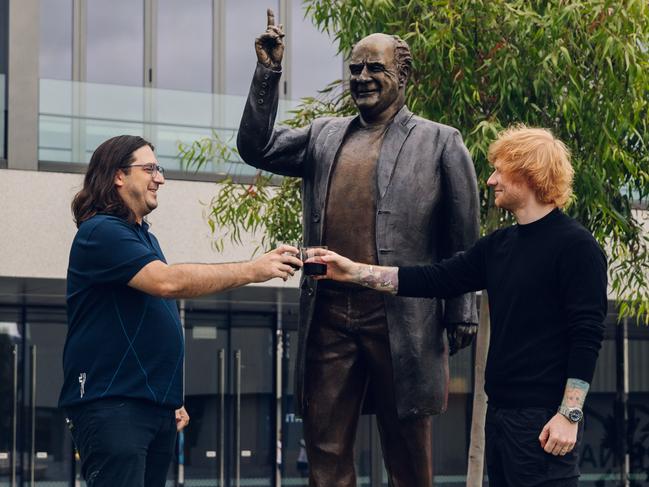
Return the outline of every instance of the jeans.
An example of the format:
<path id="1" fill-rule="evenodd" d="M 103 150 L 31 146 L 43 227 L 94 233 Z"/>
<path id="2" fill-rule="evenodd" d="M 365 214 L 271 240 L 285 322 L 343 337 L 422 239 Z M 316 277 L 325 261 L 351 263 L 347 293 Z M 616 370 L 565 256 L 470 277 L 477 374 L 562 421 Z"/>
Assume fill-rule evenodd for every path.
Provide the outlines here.
<path id="1" fill-rule="evenodd" d="M 81 472 L 89 487 L 164 487 L 175 449 L 176 431 L 174 410 L 156 405 L 147 401 L 124 398 L 111 398 L 94 401 L 87 404 L 66 408 L 71 433 L 81 459 Z"/>
<path id="2" fill-rule="evenodd" d="M 545 452 L 541 446 L 538 438 L 544 426 L 556 413 L 556 409 L 538 407 L 516 408 L 499 408 L 489 405 L 487 412 L 485 432 L 486 438 L 486 456 L 489 485 L 493 487 L 572 487 L 578 485 L 579 470 L 578 466 L 583 432 L 583 422 L 578 427 L 577 442 L 573 450 L 564 456 L 555 456 Z"/>

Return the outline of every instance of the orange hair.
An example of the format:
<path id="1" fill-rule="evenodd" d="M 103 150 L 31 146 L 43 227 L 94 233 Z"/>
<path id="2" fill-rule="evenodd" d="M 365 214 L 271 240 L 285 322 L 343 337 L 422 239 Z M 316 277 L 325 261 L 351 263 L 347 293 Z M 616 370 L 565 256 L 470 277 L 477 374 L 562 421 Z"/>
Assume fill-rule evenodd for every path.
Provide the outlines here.
<path id="1" fill-rule="evenodd" d="M 488 152 L 488 160 L 493 165 L 498 164 L 498 170 L 511 176 L 526 181 L 540 202 L 546 204 L 553 204 L 560 208 L 566 205 L 572 194 L 572 185 L 574 173 L 570 160 L 570 151 L 560 140 L 556 139 L 549 130 L 541 128 L 529 128 L 522 124 L 510 127 L 500 132 L 497 138 L 490 146 Z"/>

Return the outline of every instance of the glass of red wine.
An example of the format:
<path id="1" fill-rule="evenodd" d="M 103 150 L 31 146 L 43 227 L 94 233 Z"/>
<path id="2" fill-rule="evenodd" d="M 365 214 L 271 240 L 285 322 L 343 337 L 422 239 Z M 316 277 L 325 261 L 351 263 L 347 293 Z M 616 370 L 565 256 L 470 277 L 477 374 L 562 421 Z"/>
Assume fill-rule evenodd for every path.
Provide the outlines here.
<path id="1" fill-rule="evenodd" d="M 317 250 L 327 250 L 327 246 L 308 246 L 300 249 L 301 259 L 303 262 L 303 272 L 308 276 L 324 276 L 327 272 L 327 263 L 320 261 L 319 262 Z M 306 261 L 311 259 L 311 262 Z"/>

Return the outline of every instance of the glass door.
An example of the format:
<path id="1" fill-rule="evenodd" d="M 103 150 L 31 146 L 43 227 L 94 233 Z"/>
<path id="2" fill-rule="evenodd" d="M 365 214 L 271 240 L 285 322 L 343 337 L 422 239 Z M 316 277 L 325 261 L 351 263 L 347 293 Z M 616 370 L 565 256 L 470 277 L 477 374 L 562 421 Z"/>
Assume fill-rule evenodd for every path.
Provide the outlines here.
<path id="1" fill-rule="evenodd" d="M 15 486 L 38 486 L 43 487 L 69 485 L 73 478 L 73 452 L 71 440 L 66 428 L 64 414 L 58 409 L 58 397 L 62 382 L 62 354 L 67 328 L 64 308 L 55 306 L 27 306 L 23 307 L 0 307 L 0 485 Z"/>
<path id="2" fill-rule="evenodd" d="M 45 487 L 71 484 L 74 475 L 73 448 L 71 437 L 66 427 L 65 414 L 58 406 L 58 399 L 63 381 L 62 356 L 67 330 L 66 314 L 64 308 L 28 308 L 27 317 L 25 384 L 28 399 L 23 409 L 27 432 L 24 452 L 27 456 L 25 484 Z"/>
<path id="3" fill-rule="evenodd" d="M 227 424 L 225 420 L 226 404 L 226 367 L 230 338 L 225 314 L 205 314 L 186 312 L 185 339 L 186 343 L 185 366 L 185 406 L 190 416 L 190 424 L 179 438 L 179 445 L 183 445 L 182 454 L 178 457 L 183 459 L 184 465 L 178 470 L 183 472 L 185 484 L 195 487 L 220 486 L 226 485 L 227 465 L 226 435 Z"/>
<path id="4" fill-rule="evenodd" d="M 19 392 L 18 371 L 19 364 L 18 359 L 20 336 L 16 310 L 2 309 L 0 313 L 0 485 L 16 485 L 19 473 L 18 468 L 19 464 L 18 449 L 18 396 Z"/>
<path id="5" fill-rule="evenodd" d="M 233 428 L 232 436 L 233 470 L 231 477 L 233 487 L 245 486 L 272 486 L 277 452 L 276 448 L 274 426 L 274 360 L 273 329 L 269 327 L 248 327 L 232 328 L 232 374 L 233 380 L 231 389 Z M 272 315 L 265 317 L 257 316 L 247 319 L 267 321 L 272 325 Z M 247 320 L 244 315 L 238 319 Z"/>
<path id="6" fill-rule="evenodd" d="M 191 419 L 184 435 L 184 481 L 187 486 L 271 486 L 276 454 L 273 425 L 273 362 L 274 352 L 273 343 L 272 314 L 226 314 L 186 312 L 186 336 L 185 403 Z"/>

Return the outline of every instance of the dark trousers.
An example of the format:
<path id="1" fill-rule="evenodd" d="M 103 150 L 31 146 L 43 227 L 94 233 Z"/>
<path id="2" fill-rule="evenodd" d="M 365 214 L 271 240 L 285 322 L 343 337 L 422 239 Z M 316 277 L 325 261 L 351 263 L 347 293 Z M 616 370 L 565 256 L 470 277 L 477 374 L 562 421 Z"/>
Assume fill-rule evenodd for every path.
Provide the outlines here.
<path id="1" fill-rule="evenodd" d="M 310 470 L 309 487 L 353 487 L 357 484 L 354 463 L 354 444 L 357 427 L 364 400 L 370 401 L 376 414 L 385 465 L 391 487 L 432 487 L 432 420 L 430 416 L 399 420 L 397 413 L 390 351 L 383 299 L 380 294 L 373 291 L 355 290 L 348 291 L 325 289 L 318 297 L 307 348 L 305 387 L 304 436 Z"/>
<path id="2" fill-rule="evenodd" d="M 94 401 L 85 405 L 67 408 L 66 413 L 70 422 L 70 429 L 81 460 L 81 472 L 89 487 L 165 487 L 167 473 L 174 454 L 176 436 L 175 415 L 172 409 L 161 407 L 147 401 L 118 398 L 111 398 Z"/>
<path id="3" fill-rule="evenodd" d="M 498 408 L 488 405 L 485 430 L 487 468 L 490 487 L 574 487 L 578 485 L 579 470 L 578 466 L 583 428 L 583 423 L 579 425 L 576 445 L 572 451 L 563 456 L 555 456 L 544 451 L 541 446 L 538 438 L 544 426 L 556 413 L 556 409 L 538 407 L 524 408 Z"/>

